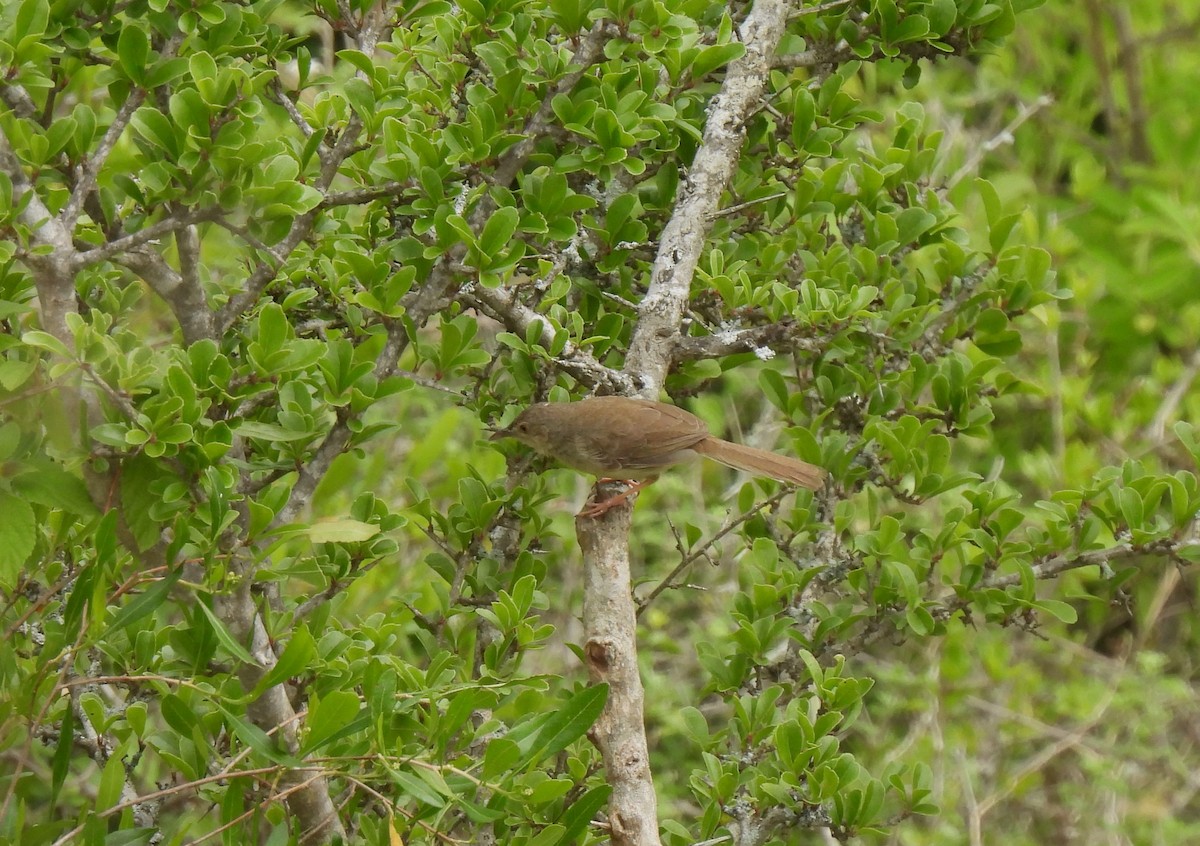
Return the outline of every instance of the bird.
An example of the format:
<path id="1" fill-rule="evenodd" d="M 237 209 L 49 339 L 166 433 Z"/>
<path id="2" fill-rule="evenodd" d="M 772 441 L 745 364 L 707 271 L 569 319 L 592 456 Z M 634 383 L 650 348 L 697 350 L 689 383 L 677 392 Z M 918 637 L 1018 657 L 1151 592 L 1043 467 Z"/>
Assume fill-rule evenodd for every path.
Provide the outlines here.
<path id="1" fill-rule="evenodd" d="M 510 437 L 575 470 L 597 476 L 598 481 L 617 480 L 630 482 L 628 490 L 606 500 L 587 504 L 578 516 L 596 518 L 654 481 L 666 469 L 702 456 L 739 470 L 817 491 L 823 486 L 826 470 L 798 459 L 721 439 L 712 435 L 702 419 L 680 408 L 661 402 L 621 396 L 599 396 L 570 402 L 538 403 L 525 408 L 507 427 L 493 431 L 490 441 Z"/>

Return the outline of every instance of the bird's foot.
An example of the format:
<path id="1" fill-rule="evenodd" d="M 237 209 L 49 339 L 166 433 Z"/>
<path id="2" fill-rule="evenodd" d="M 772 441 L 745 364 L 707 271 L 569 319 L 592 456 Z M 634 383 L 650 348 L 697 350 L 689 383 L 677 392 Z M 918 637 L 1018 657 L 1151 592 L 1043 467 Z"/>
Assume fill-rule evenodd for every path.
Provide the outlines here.
<path id="1" fill-rule="evenodd" d="M 594 519 L 603 515 L 613 508 L 625 502 L 641 490 L 654 482 L 654 478 L 642 481 L 623 480 L 606 478 L 599 478 L 595 488 L 596 496 L 599 497 L 599 486 L 604 483 L 611 482 L 621 482 L 627 486 L 625 490 L 615 495 L 602 500 L 594 500 L 587 502 L 576 516 L 580 518 Z"/>

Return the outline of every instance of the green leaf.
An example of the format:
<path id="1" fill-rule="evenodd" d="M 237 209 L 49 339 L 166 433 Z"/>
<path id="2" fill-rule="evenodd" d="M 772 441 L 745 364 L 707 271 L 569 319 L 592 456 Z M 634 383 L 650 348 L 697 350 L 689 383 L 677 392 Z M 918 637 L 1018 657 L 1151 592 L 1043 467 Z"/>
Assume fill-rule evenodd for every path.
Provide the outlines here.
<path id="1" fill-rule="evenodd" d="M 8 359 L 0 362 L 0 388 L 9 392 L 15 391 L 29 379 L 37 369 L 37 360 Z"/>
<path id="2" fill-rule="evenodd" d="M 38 330 L 31 330 L 22 334 L 21 339 L 24 344 L 37 348 L 43 349 L 66 358 L 73 358 L 72 354 L 63 343 L 49 333 Z"/>
<path id="3" fill-rule="evenodd" d="M 566 845 L 582 842 L 584 834 L 591 822 L 608 801 L 612 791 L 611 785 L 601 785 L 593 788 L 569 806 L 558 821 L 564 826 L 564 831 L 556 843 Z"/>
<path id="4" fill-rule="evenodd" d="M 393 778 L 408 796 L 422 803 L 437 808 L 441 808 L 446 804 L 446 800 L 419 778 L 409 771 L 403 770 L 394 770 L 391 774 Z"/>
<path id="5" fill-rule="evenodd" d="M 121 27 L 117 47 L 117 54 L 122 68 L 131 80 L 139 84 L 144 84 L 150 51 L 150 44 L 148 36 L 142 28 L 133 22 L 127 22 Z"/>
<path id="6" fill-rule="evenodd" d="M 355 67 L 365 76 L 369 78 L 374 74 L 375 66 L 371 57 L 361 51 L 350 49 L 338 50 L 335 55 L 339 60 L 344 61 Z"/>
<path id="7" fill-rule="evenodd" d="M 1078 616 L 1074 607 L 1062 601 L 1048 600 L 1038 600 L 1032 603 L 1033 607 L 1046 612 L 1052 615 L 1062 622 L 1068 624 L 1073 624 L 1077 622 Z"/>
<path id="8" fill-rule="evenodd" d="M 1194 425 L 1186 421 L 1179 421 L 1173 427 L 1173 431 L 1185 448 L 1190 454 L 1193 460 L 1196 464 L 1200 465 L 1200 438 L 1197 438 Z"/>
<path id="9" fill-rule="evenodd" d="M 998 254 L 1007 241 L 1012 230 L 1022 217 L 1019 213 L 1013 213 L 1000 218 L 989 226 L 989 245 L 994 255 Z"/>
<path id="10" fill-rule="evenodd" d="M 700 50 L 690 69 L 693 79 L 701 79 L 716 69 L 740 58 L 745 54 L 745 45 L 739 41 L 729 43 L 709 46 Z"/>
<path id="11" fill-rule="evenodd" d="M 585 734 L 602 712 L 607 698 L 608 687 L 605 683 L 586 687 L 574 694 L 570 700 L 561 707 L 550 713 L 531 738 L 526 738 L 524 757 L 521 764 L 522 768 L 557 754 Z"/>
<path id="12" fill-rule="evenodd" d="M 484 753 L 483 764 L 483 774 L 486 779 L 493 779 L 503 773 L 515 768 L 521 759 L 521 750 L 517 743 L 507 737 L 490 740 Z"/>
<path id="13" fill-rule="evenodd" d="M 68 700 L 62 721 L 58 728 L 59 737 L 52 761 L 52 775 L 50 805 L 54 806 L 60 790 L 69 771 L 75 740 L 74 731 L 75 715 L 72 703 Z"/>
<path id="14" fill-rule="evenodd" d="M 99 512 L 89 495 L 85 484 L 79 477 L 50 462 L 42 461 L 32 465 L 35 472 L 25 473 L 13 480 L 13 489 L 28 501 L 60 509 L 89 518 L 97 516 Z"/>
<path id="15" fill-rule="evenodd" d="M 897 238 L 901 244 L 907 244 L 917 241 L 919 237 L 933 227 L 937 222 L 937 218 L 923 208 L 917 207 L 911 207 L 903 210 L 896 216 L 896 223 L 898 230 Z"/>
<path id="16" fill-rule="evenodd" d="M 298 767 L 303 766 L 302 762 L 295 758 L 281 752 L 269 735 L 257 726 L 240 717 L 219 700 L 214 699 L 213 703 L 222 713 L 229 724 L 233 727 L 234 733 L 244 743 L 264 758 L 279 764 L 290 767 Z"/>
<path id="17" fill-rule="evenodd" d="M 130 125 L 136 133 L 172 156 L 178 155 L 179 149 L 179 139 L 173 126 L 167 116 L 157 109 L 150 107 L 142 107 L 136 111 L 131 120 Z"/>
<path id="18" fill-rule="evenodd" d="M 333 542 L 338 543 L 352 543 L 366 541 L 380 533 L 379 527 L 373 524 L 347 518 L 320 521 L 306 528 L 304 532 L 313 543 Z"/>
<path id="19" fill-rule="evenodd" d="M 264 674 L 248 697 L 251 701 L 256 699 L 269 688 L 274 686 L 302 673 L 316 654 L 316 644 L 306 625 L 300 624 L 294 630 L 292 636 L 284 650 L 268 673 Z"/>
<path id="20" fill-rule="evenodd" d="M 95 809 L 98 812 L 106 810 L 114 806 L 120 799 L 126 776 L 123 756 L 112 755 L 105 765 L 101 774 L 96 794 Z"/>
<path id="21" fill-rule="evenodd" d="M 287 429 L 276 424 L 254 421 L 243 421 L 235 427 L 235 434 L 257 440 L 276 441 L 295 441 L 308 439 L 313 436 L 313 432 Z"/>
<path id="22" fill-rule="evenodd" d="M 928 19 L 930 32 L 934 35 L 939 36 L 946 34 L 954 24 L 957 14 L 956 0 L 932 0 L 925 10 L 925 15 Z"/>
<path id="23" fill-rule="evenodd" d="M 183 737 L 190 737 L 197 724 L 197 716 L 194 708 L 185 702 L 179 694 L 171 692 L 163 696 L 160 701 L 160 709 L 166 723 Z"/>
<path id="24" fill-rule="evenodd" d="M 24 0 L 20 6 L 13 24 L 12 33 L 18 38 L 24 38 L 41 36 L 46 30 L 49 14 L 49 3 L 45 0 Z"/>
<path id="25" fill-rule="evenodd" d="M 361 704 L 357 695 L 350 691 L 334 690 L 322 696 L 310 710 L 307 722 L 308 734 L 303 747 L 304 754 L 312 753 L 353 721 L 360 711 Z"/>
<path id="26" fill-rule="evenodd" d="M 490 266 L 489 259 L 497 257 L 507 245 L 515 232 L 519 219 L 519 214 L 514 207 L 504 207 L 499 209 L 489 217 L 479 238 L 478 248 L 483 258 L 483 266 Z"/>
<path id="27" fill-rule="evenodd" d="M 36 542 L 36 528 L 33 510 L 27 502 L 0 488 L 0 515 L 4 515 L 0 522 L 0 586 L 10 590 L 15 587 L 22 567 L 33 550 Z"/>
<path id="28" fill-rule="evenodd" d="M 694 706 L 686 706 L 681 710 L 680 715 L 683 720 L 687 734 L 690 738 L 698 743 L 705 743 L 710 736 L 708 723 L 702 712 Z"/>
<path id="29" fill-rule="evenodd" d="M 226 626 L 207 605 L 202 599 L 195 604 L 208 620 L 218 640 L 230 655 L 247 664 L 258 665 L 256 660 L 245 647 L 236 640 Z"/>
<path id="30" fill-rule="evenodd" d="M 160 506 L 163 497 L 155 492 L 155 486 L 163 477 L 163 470 L 157 462 L 143 455 L 137 455 L 126 460 L 121 478 L 121 501 L 123 515 L 141 551 L 147 549 L 157 541 L 160 535 L 160 525 L 152 516 L 154 509 Z M 93 437 L 98 435 L 94 428 Z"/>
<path id="31" fill-rule="evenodd" d="M 113 619 L 109 627 L 116 630 L 129 626 L 154 612 L 166 599 L 174 585 L 181 578 L 182 570 L 174 570 L 163 578 L 156 581 L 151 587 L 128 603 Z"/>

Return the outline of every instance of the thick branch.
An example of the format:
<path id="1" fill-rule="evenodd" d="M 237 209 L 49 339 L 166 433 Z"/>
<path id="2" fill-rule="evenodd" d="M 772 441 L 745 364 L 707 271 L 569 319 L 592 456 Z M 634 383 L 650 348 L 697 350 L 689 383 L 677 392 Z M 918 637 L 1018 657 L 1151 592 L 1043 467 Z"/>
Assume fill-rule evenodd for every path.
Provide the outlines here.
<path id="1" fill-rule="evenodd" d="M 656 796 L 651 776 L 647 743 L 643 723 L 644 691 L 639 674 L 636 644 L 636 610 L 632 595 L 627 541 L 632 509 L 620 506 L 597 519 L 576 518 L 576 531 L 586 564 L 585 573 L 583 618 L 585 631 L 584 653 L 592 682 L 608 684 L 610 692 L 603 712 L 588 734 L 601 753 L 612 792 L 609 804 L 610 837 L 614 846 L 656 846 L 659 842 Z"/>
<path id="2" fill-rule="evenodd" d="M 626 369 L 639 384 L 641 395 L 656 400 L 667 373 L 693 278 L 713 218 L 735 172 L 745 137 L 745 122 L 760 105 L 774 54 L 782 36 L 789 9 L 783 0 L 761 0 L 755 4 L 739 31 L 747 52 L 730 66 L 721 90 L 710 106 L 703 142 L 681 187 L 673 216 L 662 232 L 659 249 L 652 269 L 649 289 L 639 308 L 639 316 L 630 347 Z"/>

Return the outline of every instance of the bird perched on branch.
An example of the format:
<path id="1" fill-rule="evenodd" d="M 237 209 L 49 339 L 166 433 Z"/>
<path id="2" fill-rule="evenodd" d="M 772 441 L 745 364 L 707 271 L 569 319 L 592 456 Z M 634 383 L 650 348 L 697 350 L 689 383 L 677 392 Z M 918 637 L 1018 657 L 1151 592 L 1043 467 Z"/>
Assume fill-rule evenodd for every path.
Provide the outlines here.
<path id="1" fill-rule="evenodd" d="M 649 400 L 607 395 L 566 403 L 538 403 L 523 410 L 510 425 L 493 433 L 490 440 L 511 437 L 575 470 L 595 475 L 601 480 L 630 481 L 629 489 L 604 501 L 589 503 L 578 516 L 597 517 L 651 483 L 667 468 L 703 456 L 735 469 L 816 490 L 821 487 L 826 474 L 823 469 L 792 457 L 735 443 L 713 436 L 700 418 L 675 406 Z"/>

